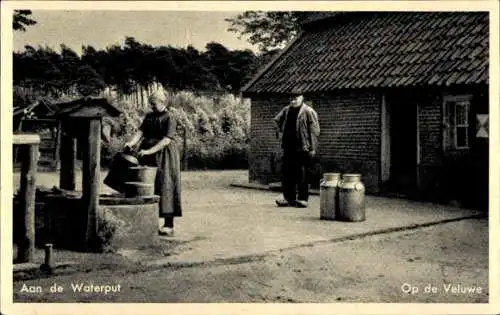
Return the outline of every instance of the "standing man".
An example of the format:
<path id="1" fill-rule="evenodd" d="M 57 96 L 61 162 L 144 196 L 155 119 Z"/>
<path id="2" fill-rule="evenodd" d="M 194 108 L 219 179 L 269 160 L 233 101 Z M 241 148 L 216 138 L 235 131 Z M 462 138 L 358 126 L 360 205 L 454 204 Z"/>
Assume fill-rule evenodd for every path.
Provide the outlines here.
<path id="1" fill-rule="evenodd" d="M 314 109 L 304 103 L 304 98 L 302 94 L 292 94 L 290 104 L 281 110 L 274 119 L 278 133 L 278 139 L 281 139 L 281 146 L 283 150 L 282 169 L 282 184 L 284 199 L 276 200 L 277 205 L 281 207 L 292 206 L 303 208 L 308 206 L 310 172 L 311 159 L 316 155 L 320 127 L 317 114 Z"/>

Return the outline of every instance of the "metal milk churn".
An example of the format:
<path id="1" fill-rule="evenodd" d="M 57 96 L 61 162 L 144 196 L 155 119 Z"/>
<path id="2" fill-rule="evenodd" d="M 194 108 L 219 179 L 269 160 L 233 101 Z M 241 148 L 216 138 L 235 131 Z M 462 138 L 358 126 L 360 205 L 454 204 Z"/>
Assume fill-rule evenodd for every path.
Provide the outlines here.
<path id="1" fill-rule="evenodd" d="M 320 219 L 327 220 L 334 220 L 336 213 L 338 210 L 338 186 L 340 179 L 340 173 L 325 173 L 320 183 Z"/>
<path id="2" fill-rule="evenodd" d="M 338 215 L 340 220 L 354 222 L 365 221 L 366 217 L 365 212 L 365 187 L 361 181 L 361 174 L 343 174 L 341 182 L 339 186 L 339 211 Z"/>

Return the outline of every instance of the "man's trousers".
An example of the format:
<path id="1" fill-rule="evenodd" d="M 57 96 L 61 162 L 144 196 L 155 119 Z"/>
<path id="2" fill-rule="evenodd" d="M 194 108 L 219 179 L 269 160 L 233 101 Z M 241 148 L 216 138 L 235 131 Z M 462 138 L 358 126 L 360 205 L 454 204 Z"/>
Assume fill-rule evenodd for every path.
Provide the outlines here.
<path id="1" fill-rule="evenodd" d="M 282 164 L 282 183 L 284 199 L 291 203 L 297 200 L 308 201 L 309 193 L 309 187 L 311 175 L 311 158 L 308 152 L 298 151 L 289 151 L 285 150 L 283 155 Z"/>

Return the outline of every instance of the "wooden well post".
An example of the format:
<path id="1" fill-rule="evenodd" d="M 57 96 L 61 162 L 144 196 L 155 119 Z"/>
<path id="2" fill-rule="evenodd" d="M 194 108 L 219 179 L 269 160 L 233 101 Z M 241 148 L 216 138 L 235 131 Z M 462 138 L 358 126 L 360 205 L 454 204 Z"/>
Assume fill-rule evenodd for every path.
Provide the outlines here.
<path id="1" fill-rule="evenodd" d="M 90 118 L 85 122 L 87 135 L 88 133 L 87 141 L 85 141 L 82 160 L 82 200 L 84 208 L 87 209 L 87 226 L 85 240 L 87 247 L 93 248 L 94 238 L 97 234 L 97 209 L 99 202 L 100 173 L 101 123 L 101 118 Z"/>
<path id="2" fill-rule="evenodd" d="M 36 182 L 38 158 L 40 138 L 37 134 L 14 134 L 13 139 L 13 144 L 25 147 L 27 155 L 23 155 L 21 170 L 20 185 L 20 207 L 22 223 L 19 227 L 21 229 L 20 234 L 20 239 L 18 243 L 17 262 L 22 263 L 29 262 L 33 260 L 35 244 L 35 212 Z"/>
<path id="3" fill-rule="evenodd" d="M 60 160 L 61 164 L 60 183 L 62 189 L 75 190 L 76 137 L 82 139 L 82 202 L 82 206 L 86 214 L 87 219 L 84 240 L 86 249 L 91 251 L 94 250 L 95 241 L 97 236 L 97 210 L 99 203 L 100 189 L 100 160 L 102 117 L 107 116 L 118 116 L 122 113 L 116 108 L 107 102 L 106 98 L 85 98 L 58 106 L 62 109 L 58 114 L 61 128 L 61 141 Z"/>
<path id="4" fill-rule="evenodd" d="M 59 121 L 60 145 L 59 150 L 60 172 L 60 176 L 59 187 L 62 189 L 74 191 L 76 187 L 75 175 L 76 159 L 76 138 L 72 129 L 76 127 L 71 125 L 71 119 L 66 119 Z"/>

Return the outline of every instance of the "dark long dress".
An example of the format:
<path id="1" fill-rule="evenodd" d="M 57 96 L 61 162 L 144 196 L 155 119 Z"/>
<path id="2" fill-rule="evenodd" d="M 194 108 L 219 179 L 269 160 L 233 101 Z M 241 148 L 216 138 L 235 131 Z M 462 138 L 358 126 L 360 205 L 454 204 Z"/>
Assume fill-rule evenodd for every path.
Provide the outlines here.
<path id="1" fill-rule="evenodd" d="M 157 167 L 157 171 L 155 183 L 155 194 L 160 196 L 159 208 L 161 217 L 167 215 L 177 217 L 182 216 L 181 197 L 181 183 L 180 160 L 179 152 L 176 144 L 174 138 L 176 128 L 175 119 L 171 118 L 167 110 L 163 112 L 153 112 L 146 114 L 143 122 L 140 128 L 143 134 L 143 139 L 138 149 L 146 150 L 157 144 L 157 143 L 166 136 L 172 140 L 165 148 L 154 154 L 143 156 L 140 161 L 143 165 L 153 166 Z"/>

